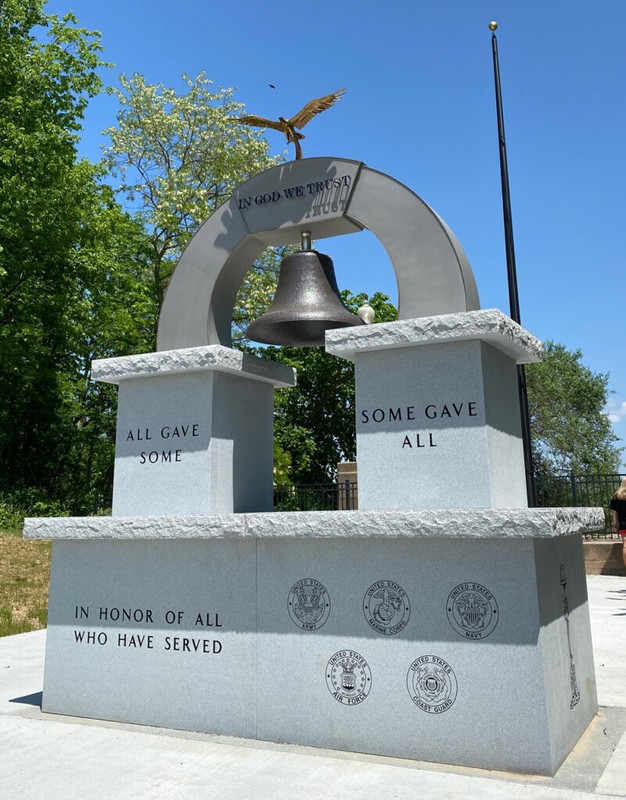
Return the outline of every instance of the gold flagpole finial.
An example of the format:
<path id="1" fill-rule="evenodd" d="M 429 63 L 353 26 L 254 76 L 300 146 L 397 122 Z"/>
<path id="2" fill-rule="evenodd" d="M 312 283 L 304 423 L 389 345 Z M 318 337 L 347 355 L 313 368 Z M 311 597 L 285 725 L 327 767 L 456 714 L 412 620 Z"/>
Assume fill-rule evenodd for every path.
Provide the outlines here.
<path id="1" fill-rule="evenodd" d="M 495 21 L 491 21 L 489 24 L 489 29 L 493 32 L 495 32 L 498 27 L 498 23 Z"/>

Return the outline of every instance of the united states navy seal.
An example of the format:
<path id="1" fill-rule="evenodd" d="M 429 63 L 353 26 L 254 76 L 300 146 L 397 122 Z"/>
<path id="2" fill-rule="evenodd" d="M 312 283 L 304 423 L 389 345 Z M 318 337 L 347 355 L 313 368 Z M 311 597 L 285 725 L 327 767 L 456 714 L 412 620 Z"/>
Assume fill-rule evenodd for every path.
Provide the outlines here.
<path id="1" fill-rule="evenodd" d="M 497 624 L 499 616 L 497 603 L 493 595 L 486 587 L 474 582 L 468 582 L 457 585 L 449 594 L 446 606 L 448 620 L 455 631 L 466 639 L 480 640 L 490 635 L 494 630 Z"/>

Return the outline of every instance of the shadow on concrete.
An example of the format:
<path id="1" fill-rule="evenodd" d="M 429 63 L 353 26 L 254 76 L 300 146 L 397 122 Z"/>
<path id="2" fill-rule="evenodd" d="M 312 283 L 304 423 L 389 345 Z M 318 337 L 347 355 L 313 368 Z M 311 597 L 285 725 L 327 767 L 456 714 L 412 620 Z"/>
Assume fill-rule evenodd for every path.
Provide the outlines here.
<path id="1" fill-rule="evenodd" d="M 9 702 L 30 705 L 39 707 L 41 710 L 42 702 L 42 691 L 16 698 L 10 699 Z"/>

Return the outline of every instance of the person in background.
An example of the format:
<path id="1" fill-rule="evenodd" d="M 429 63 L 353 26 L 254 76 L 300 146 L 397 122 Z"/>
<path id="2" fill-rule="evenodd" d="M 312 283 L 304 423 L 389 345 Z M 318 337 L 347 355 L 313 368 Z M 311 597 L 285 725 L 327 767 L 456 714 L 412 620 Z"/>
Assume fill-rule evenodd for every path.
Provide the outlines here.
<path id="1" fill-rule="evenodd" d="M 626 477 L 621 482 L 620 486 L 613 496 L 610 502 L 610 508 L 612 512 L 613 522 L 613 529 L 621 535 L 623 547 L 622 550 L 622 560 L 626 568 Z"/>

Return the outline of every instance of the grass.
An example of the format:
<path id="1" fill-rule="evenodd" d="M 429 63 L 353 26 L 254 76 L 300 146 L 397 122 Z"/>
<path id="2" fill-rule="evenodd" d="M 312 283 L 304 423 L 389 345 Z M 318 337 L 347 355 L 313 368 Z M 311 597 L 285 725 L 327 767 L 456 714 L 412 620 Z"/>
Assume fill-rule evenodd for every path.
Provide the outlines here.
<path id="1" fill-rule="evenodd" d="M 0 530 L 0 637 L 46 628 L 48 609 L 48 596 L 51 548 L 51 542 L 40 540 L 27 541 L 22 538 L 21 531 L 11 530 Z"/>

